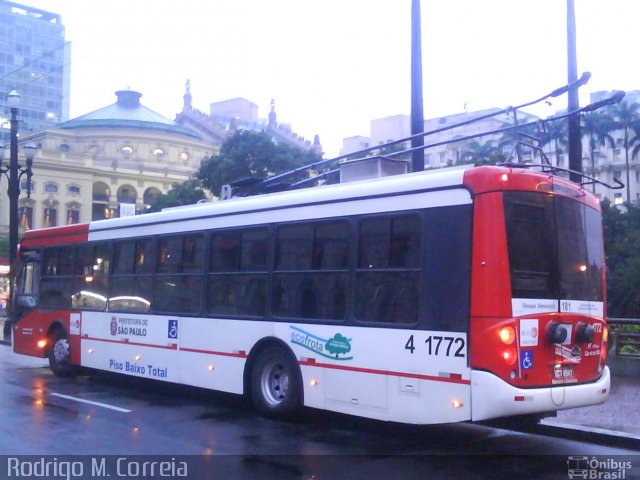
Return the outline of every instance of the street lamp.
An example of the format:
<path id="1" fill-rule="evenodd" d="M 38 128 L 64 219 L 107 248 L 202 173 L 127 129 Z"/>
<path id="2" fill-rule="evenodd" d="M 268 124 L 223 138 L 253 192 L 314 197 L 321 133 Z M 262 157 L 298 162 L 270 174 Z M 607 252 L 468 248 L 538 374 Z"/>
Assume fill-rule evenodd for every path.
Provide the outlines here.
<path id="1" fill-rule="evenodd" d="M 10 122 L 10 151 L 9 166 L 3 165 L 0 160 L 0 173 L 5 174 L 8 178 L 7 194 L 9 198 L 9 290 L 7 310 L 8 316 L 4 331 L 5 338 L 10 335 L 11 327 L 15 313 L 15 291 L 16 262 L 18 239 L 18 201 L 20 193 L 20 180 L 25 173 L 27 177 L 27 191 L 29 197 L 31 192 L 31 182 L 33 161 L 37 148 L 31 141 L 22 146 L 26 161 L 24 167 L 18 164 L 18 122 L 17 115 L 21 96 L 13 89 L 8 95 L 7 100 L 11 115 Z"/>

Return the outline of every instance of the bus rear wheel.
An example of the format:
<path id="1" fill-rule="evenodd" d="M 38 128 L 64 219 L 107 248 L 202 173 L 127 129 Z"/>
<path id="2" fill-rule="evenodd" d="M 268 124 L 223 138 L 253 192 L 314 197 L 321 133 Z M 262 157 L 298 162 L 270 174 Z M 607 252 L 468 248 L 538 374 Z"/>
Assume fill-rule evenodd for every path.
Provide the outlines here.
<path id="1" fill-rule="evenodd" d="M 75 371 L 75 367 L 71 364 L 70 355 L 70 347 L 66 333 L 62 331 L 58 331 L 53 334 L 51 342 L 51 347 L 48 353 L 49 365 L 54 374 L 61 377 L 69 377 L 74 375 Z"/>
<path id="2" fill-rule="evenodd" d="M 302 404 L 302 382 L 299 367 L 290 354 L 280 347 L 269 347 L 258 354 L 251 373 L 251 397 L 254 405 L 262 413 L 271 417 L 281 418 L 290 416 L 299 410 Z"/>

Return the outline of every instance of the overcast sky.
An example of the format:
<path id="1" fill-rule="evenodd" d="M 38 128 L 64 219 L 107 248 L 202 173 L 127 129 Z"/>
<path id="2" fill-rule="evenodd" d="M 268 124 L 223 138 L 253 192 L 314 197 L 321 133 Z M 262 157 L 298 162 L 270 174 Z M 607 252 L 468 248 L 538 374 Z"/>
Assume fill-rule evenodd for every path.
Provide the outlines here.
<path id="1" fill-rule="evenodd" d="M 67 40 L 71 40 L 71 118 L 76 117 L 115 102 L 114 91 L 130 87 L 143 93 L 142 104 L 171 119 L 181 110 L 186 78 L 190 80 L 194 107 L 209 112 L 209 103 L 241 96 L 257 104 L 260 117 L 267 117 L 270 99 L 275 99 L 279 122 L 292 124 L 293 130 L 310 139 L 317 133 L 328 155 L 336 155 L 344 137 L 369 134 L 370 119 L 410 112 L 410 0 L 15 0 L 21 3 L 61 14 Z M 538 97 L 566 83 L 566 0 L 422 0 L 424 111 L 426 118 L 462 112 L 466 103 L 469 111 L 518 104 Z M 640 0 L 575 0 L 578 41 L 578 70 L 593 72 L 580 103 L 587 103 L 589 90 L 640 89 L 640 65 L 634 54 L 638 44 L 636 37 Z M 545 116 L 566 106 L 565 96 L 555 100 L 554 106 L 532 111 Z"/>

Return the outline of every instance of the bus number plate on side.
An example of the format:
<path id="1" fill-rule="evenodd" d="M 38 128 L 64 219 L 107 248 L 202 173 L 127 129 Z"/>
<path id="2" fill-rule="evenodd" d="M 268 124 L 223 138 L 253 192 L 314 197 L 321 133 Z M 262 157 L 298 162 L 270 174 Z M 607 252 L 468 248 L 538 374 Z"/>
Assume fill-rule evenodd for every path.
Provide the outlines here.
<path id="1" fill-rule="evenodd" d="M 417 350 L 422 350 L 429 356 L 466 357 L 466 342 L 464 338 L 460 337 L 441 335 L 429 335 L 424 341 L 424 346 L 414 340 L 414 335 L 410 335 L 404 347 L 412 354 Z"/>

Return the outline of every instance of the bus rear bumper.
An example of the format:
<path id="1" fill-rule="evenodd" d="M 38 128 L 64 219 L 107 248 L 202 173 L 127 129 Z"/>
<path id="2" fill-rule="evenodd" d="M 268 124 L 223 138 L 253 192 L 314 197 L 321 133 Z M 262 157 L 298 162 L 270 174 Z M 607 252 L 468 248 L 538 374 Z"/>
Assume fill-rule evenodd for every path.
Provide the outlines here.
<path id="1" fill-rule="evenodd" d="M 480 421 L 495 418 L 518 415 L 549 412 L 603 403 L 608 396 L 610 388 L 610 373 L 609 368 L 605 367 L 600 378 L 593 382 L 586 384 L 524 389 L 512 386 L 492 373 L 482 371 L 472 370 L 471 377 L 472 408 L 471 409 L 472 421 Z"/>

